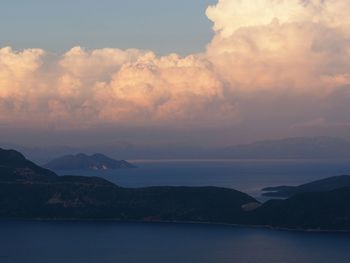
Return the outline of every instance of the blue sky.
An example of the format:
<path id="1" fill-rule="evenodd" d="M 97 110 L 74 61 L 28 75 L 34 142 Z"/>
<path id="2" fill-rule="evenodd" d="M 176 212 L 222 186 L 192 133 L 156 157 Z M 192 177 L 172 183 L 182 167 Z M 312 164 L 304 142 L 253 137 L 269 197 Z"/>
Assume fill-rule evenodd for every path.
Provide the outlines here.
<path id="1" fill-rule="evenodd" d="M 16 49 L 22 49 L 30 47 L 41 48 L 55 52 L 63 52 L 78 45 L 91 49 L 109 47 L 150 49 L 159 54 L 174 52 L 185 54 L 202 51 L 210 40 L 212 36 L 211 23 L 204 14 L 207 6 L 216 2 L 215 0 L 102 0 L 2 0 L 0 11 L 0 46 L 11 46 Z"/>

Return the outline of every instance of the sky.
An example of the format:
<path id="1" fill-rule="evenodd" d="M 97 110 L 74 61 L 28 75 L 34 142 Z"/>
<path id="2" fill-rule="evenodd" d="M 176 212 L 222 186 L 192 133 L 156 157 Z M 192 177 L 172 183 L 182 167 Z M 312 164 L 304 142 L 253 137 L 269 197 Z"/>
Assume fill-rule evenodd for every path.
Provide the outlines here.
<path id="1" fill-rule="evenodd" d="M 215 0 L 180 0 L 176 1 L 166 0 L 149 0 L 145 1 L 139 0 L 62 0 L 58 1 L 52 0 L 2 0 L 0 11 L 0 40 L 2 46 L 11 46 L 16 49 L 40 48 L 54 52 L 64 52 L 78 45 L 90 49 L 112 47 L 116 47 L 124 49 L 131 48 L 148 49 L 162 55 L 173 52 L 185 55 L 202 51 L 212 37 L 211 22 L 205 17 L 205 11 L 208 5 L 215 3 Z"/>
<path id="2" fill-rule="evenodd" d="M 346 0 L 277 0 L 149 1 L 92 1 L 3 0 L 0 12 L 0 135 L 3 141 L 34 145 L 62 144 L 81 145 L 122 141 L 143 144 L 168 144 L 222 146 L 265 139 L 301 136 L 333 136 L 350 138 L 350 19 L 348 13 L 350 2 Z"/>

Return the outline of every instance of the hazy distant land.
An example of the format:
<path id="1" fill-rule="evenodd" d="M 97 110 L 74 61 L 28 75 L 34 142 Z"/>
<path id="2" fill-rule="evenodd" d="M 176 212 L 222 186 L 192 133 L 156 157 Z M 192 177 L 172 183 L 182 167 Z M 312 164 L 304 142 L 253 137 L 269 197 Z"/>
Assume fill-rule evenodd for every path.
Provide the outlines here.
<path id="1" fill-rule="evenodd" d="M 2 144 L 4 147 L 14 149 L 24 153 L 29 158 L 41 164 L 45 164 L 58 156 L 62 156 L 70 154 L 77 154 L 83 152 L 89 154 L 100 152 L 117 159 L 125 159 L 129 160 L 142 159 L 328 159 L 350 158 L 350 142 L 342 138 L 328 137 L 296 137 L 277 140 L 258 141 L 253 143 L 236 145 L 224 147 L 208 147 L 193 145 L 170 144 L 158 145 L 141 145 L 124 142 L 112 142 L 108 144 L 100 144 L 81 147 L 63 146 L 31 147 L 24 146 L 6 143 Z"/>
<path id="2" fill-rule="evenodd" d="M 43 166 L 46 168 L 58 171 L 59 170 L 111 170 L 118 169 L 137 168 L 134 165 L 124 160 L 115 160 L 106 156 L 102 154 L 94 154 L 90 156 L 82 153 L 75 155 L 66 155 L 52 160 Z"/>

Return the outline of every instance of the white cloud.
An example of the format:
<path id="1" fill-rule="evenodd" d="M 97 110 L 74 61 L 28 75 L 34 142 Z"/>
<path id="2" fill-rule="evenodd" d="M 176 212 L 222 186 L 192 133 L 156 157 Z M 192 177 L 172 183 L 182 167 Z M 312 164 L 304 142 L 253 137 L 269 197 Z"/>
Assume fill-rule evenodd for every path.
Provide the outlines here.
<path id="1" fill-rule="evenodd" d="M 278 101 L 278 106 L 290 105 L 283 109 L 280 125 L 290 118 L 290 124 L 307 122 L 302 113 L 292 118 L 293 106 L 291 99 L 302 108 L 308 109 L 307 102 L 313 100 L 313 113 L 307 114 L 308 120 L 327 120 L 322 118 L 332 118 L 331 114 L 325 114 L 328 105 L 334 105 L 334 94 L 340 89 L 345 90 L 350 84 L 350 18 L 348 14 L 350 2 L 343 0 L 219 0 L 217 4 L 208 8 L 207 15 L 213 21 L 215 34 L 205 53 L 181 57 L 175 54 L 158 57 L 152 51 L 108 49 L 86 50 L 80 47 L 75 47 L 63 55 L 53 56 L 40 49 L 30 49 L 18 52 L 8 48 L 0 49 L 0 121 L 16 121 L 29 120 L 47 123 L 60 123 L 67 126 L 88 126 L 102 123 L 151 125 L 162 123 L 170 125 L 205 123 L 209 125 L 216 123 L 257 122 L 248 112 L 256 111 L 261 114 L 270 112 L 276 106 L 259 102 L 259 98 L 266 94 Z M 274 128 L 276 119 L 267 124 Z"/>

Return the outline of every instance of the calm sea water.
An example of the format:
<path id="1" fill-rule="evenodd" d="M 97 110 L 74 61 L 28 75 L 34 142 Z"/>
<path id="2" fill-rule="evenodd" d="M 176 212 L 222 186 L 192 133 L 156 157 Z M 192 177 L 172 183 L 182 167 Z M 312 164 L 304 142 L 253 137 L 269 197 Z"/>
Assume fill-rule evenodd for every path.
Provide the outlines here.
<path id="1" fill-rule="evenodd" d="M 38 222 L 16 221 L 0 221 L 0 263 L 114 263 L 118 262 L 127 263 L 207 263 L 296 263 L 334 263 L 350 262 L 350 234 L 332 233 L 308 233 L 209 225 L 155 224 L 143 224 L 103 222 Z M 259 198 L 261 187 L 285 184 L 295 185 L 334 175 L 350 174 L 350 160 L 264 160 L 222 160 L 220 161 L 141 161 L 133 162 L 139 167 L 135 169 L 103 172 L 66 172 L 62 174 L 78 174 L 103 177 L 119 185 L 127 187 L 160 186 L 167 185 L 180 186 L 221 186 L 239 189 Z"/>
<path id="2" fill-rule="evenodd" d="M 231 263 L 331 263 L 348 263 L 350 258 L 350 234 L 289 232 L 259 229 L 242 228 L 208 225 L 144 224 L 101 222 L 14 222 L 0 221 L 0 263 L 115 263 L 119 262 L 126 263 Z"/>
<path id="3" fill-rule="evenodd" d="M 213 160 L 183 161 L 133 161 L 139 167 L 135 169 L 126 169 L 106 171 L 88 172 L 80 172 L 72 171 L 58 172 L 61 174 L 78 174 L 92 176 L 100 176 L 121 186 L 130 187 L 159 186 L 216 186 L 233 188 L 248 193 L 261 200 L 260 191 L 262 187 L 281 185 L 296 185 L 331 176 L 349 174 L 350 176 L 350 160 Z"/>

